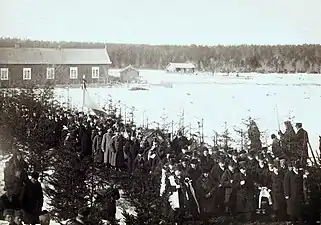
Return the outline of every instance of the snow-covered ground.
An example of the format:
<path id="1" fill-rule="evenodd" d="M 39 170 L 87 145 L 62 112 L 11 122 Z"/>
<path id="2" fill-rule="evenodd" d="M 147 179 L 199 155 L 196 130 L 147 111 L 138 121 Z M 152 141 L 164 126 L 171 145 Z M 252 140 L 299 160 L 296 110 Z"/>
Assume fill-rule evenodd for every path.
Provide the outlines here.
<path id="1" fill-rule="evenodd" d="M 128 114 L 131 107 L 135 106 L 135 119 L 140 125 L 148 119 L 149 123 L 154 121 L 161 122 L 161 117 L 167 117 L 167 122 L 175 121 L 176 127 L 184 108 L 184 122 L 185 126 L 191 125 L 195 132 L 198 128 L 197 122 L 204 118 L 204 131 L 206 140 L 211 144 L 214 131 L 219 133 L 223 131 L 226 123 L 229 130 L 236 135 L 233 131 L 234 126 L 242 126 L 242 120 L 251 117 L 256 120 L 261 131 L 267 131 L 264 140 L 269 139 L 270 134 L 276 133 L 280 122 L 280 127 L 284 130 L 283 121 L 292 118 L 293 123 L 302 122 L 305 129 L 309 132 L 311 144 L 314 150 L 318 148 L 318 136 L 321 132 L 317 121 L 321 111 L 319 104 L 321 97 L 321 75 L 295 74 L 239 74 L 239 78 L 235 75 L 200 73 L 196 75 L 167 73 L 163 71 L 141 70 L 142 79 L 152 84 L 173 83 L 173 88 L 153 87 L 148 91 L 129 91 L 127 87 L 101 88 L 92 88 L 88 89 L 92 99 L 102 106 L 111 98 L 114 102 L 121 101 L 122 112 Z M 82 102 L 81 88 L 77 89 L 70 89 L 68 93 L 67 89 L 57 89 L 57 100 L 66 101 L 68 95 L 72 104 L 81 106 Z"/>

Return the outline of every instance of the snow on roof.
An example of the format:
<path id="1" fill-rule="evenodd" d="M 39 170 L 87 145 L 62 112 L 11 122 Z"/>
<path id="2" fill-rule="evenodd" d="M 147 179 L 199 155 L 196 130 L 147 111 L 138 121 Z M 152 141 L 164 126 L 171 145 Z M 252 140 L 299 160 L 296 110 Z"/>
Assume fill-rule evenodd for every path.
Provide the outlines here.
<path id="1" fill-rule="evenodd" d="M 119 71 L 120 72 L 127 71 L 125 70 L 131 69 L 135 71 L 139 72 L 139 70 L 135 68 L 131 65 L 128 66 L 124 68 Z"/>
<path id="2" fill-rule="evenodd" d="M 171 68 L 179 68 L 190 69 L 194 69 L 196 68 L 194 64 L 190 63 L 169 63 L 167 67 L 166 68 L 166 69 Z"/>
<path id="3" fill-rule="evenodd" d="M 59 48 L 19 48 L 0 48 L 0 64 L 56 64 L 63 65 L 82 65 L 86 64 L 91 65 L 108 65 L 112 63 L 110 59 L 106 48 L 98 49 L 85 49 L 65 48 L 67 49 Z"/>
<path id="4" fill-rule="evenodd" d="M 120 77 L 120 71 L 122 70 L 118 69 L 109 69 L 108 72 L 110 76 L 116 77 Z"/>

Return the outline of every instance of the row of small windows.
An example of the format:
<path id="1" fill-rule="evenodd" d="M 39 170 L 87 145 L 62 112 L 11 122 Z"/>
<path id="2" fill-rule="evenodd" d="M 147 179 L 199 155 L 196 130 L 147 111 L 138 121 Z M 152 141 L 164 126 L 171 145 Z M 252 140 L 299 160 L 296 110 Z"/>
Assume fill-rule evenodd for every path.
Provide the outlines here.
<path id="1" fill-rule="evenodd" d="M 0 68 L 0 80 L 9 80 L 9 69 L 7 68 Z M 31 72 L 31 68 L 23 68 L 23 72 L 22 76 L 23 80 L 31 80 L 31 76 L 32 76 Z M 47 68 L 46 73 L 46 79 L 51 80 L 55 78 L 55 68 L 49 67 L 51 68 Z M 70 67 L 70 71 L 69 73 L 70 75 L 70 79 L 78 79 L 78 68 L 76 67 Z M 99 77 L 99 67 L 92 67 L 92 78 L 94 79 L 98 79 Z"/>

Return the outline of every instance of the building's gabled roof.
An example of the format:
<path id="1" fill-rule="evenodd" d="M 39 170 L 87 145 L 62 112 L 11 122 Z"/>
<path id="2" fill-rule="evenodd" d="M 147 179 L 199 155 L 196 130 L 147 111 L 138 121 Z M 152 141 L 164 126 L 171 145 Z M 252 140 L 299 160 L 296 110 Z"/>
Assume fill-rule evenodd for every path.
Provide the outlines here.
<path id="1" fill-rule="evenodd" d="M 195 69 L 196 68 L 194 64 L 190 63 L 169 63 L 166 68 L 166 69 L 175 68 L 191 69 Z"/>
<path id="2" fill-rule="evenodd" d="M 131 65 L 128 66 L 120 70 L 120 72 L 123 72 L 129 70 L 129 69 L 139 72 L 139 70 L 135 68 Z"/>
<path id="3" fill-rule="evenodd" d="M 107 65 L 111 64 L 111 62 L 106 48 L 100 49 L 76 49 L 68 48 L 64 49 L 58 48 L 19 48 L 0 48 L 0 64 L 44 64 L 48 65 L 52 64 L 57 65 Z"/>

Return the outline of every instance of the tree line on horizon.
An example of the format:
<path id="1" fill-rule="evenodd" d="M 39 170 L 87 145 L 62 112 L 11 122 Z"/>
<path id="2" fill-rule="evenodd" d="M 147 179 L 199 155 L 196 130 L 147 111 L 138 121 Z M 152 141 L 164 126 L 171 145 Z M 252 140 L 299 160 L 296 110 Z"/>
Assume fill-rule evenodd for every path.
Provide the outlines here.
<path id="1" fill-rule="evenodd" d="M 103 48 L 107 46 L 108 52 L 114 68 L 122 68 L 131 64 L 137 68 L 152 69 L 165 69 L 169 62 L 180 63 L 190 62 L 194 63 L 199 71 L 217 72 L 221 72 L 225 73 L 234 72 L 242 73 L 246 72 L 269 73 L 321 73 L 321 45 L 232 45 L 228 46 L 222 45 L 214 46 L 192 45 L 157 45 L 135 44 L 100 43 L 80 42 L 68 42 L 64 41 L 60 42 L 35 40 L 22 40 L 14 38 L 0 38 L 0 47 L 14 47 L 18 42 L 21 47 L 50 48 Z"/>

